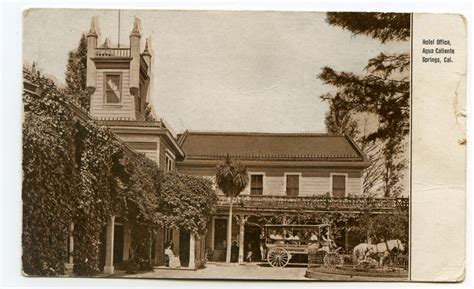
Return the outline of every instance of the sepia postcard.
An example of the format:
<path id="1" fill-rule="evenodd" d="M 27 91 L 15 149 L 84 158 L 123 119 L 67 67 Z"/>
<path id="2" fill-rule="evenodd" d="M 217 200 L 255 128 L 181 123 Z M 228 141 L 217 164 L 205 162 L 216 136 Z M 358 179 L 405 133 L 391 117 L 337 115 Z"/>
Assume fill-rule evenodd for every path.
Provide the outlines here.
<path id="1" fill-rule="evenodd" d="M 466 252 L 466 66 L 467 62 L 466 21 L 462 15 L 416 13 L 84 9 L 45 9 L 25 9 L 23 17 L 23 48 L 22 273 L 25 277 L 38 276 L 179 279 L 384 281 L 418 281 L 459 282 L 464 280 Z"/>

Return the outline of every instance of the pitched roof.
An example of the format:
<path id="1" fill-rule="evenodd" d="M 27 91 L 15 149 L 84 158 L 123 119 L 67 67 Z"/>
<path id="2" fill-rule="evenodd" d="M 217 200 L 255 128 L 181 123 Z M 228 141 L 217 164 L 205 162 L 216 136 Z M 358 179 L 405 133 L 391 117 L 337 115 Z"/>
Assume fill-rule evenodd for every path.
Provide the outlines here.
<path id="1" fill-rule="evenodd" d="M 257 159 L 274 160 L 298 160 L 351 161 L 356 161 L 366 162 L 365 157 L 352 141 L 351 139 L 344 135 L 340 135 L 319 133 L 255 133 L 233 132 L 186 132 L 178 137 L 178 141 L 186 155 L 186 159 L 221 159 L 228 154 L 233 157 L 238 159 L 253 160 Z"/>

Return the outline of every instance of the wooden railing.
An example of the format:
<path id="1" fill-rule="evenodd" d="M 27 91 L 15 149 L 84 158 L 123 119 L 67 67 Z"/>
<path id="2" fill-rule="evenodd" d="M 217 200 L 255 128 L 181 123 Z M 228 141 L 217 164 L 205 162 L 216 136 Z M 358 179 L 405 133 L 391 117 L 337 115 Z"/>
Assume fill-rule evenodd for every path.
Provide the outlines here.
<path id="1" fill-rule="evenodd" d="M 127 58 L 131 56 L 130 49 L 131 48 L 96 48 L 96 57 L 112 57 L 123 58 Z"/>
<path id="2" fill-rule="evenodd" d="M 254 209 L 263 210 L 267 209 L 272 210 L 327 210 L 356 211 L 370 210 L 377 211 L 382 211 L 398 209 L 408 209 L 409 205 L 409 198 L 376 198 L 356 197 L 334 198 L 324 196 L 306 197 L 267 196 L 257 196 L 243 195 L 236 198 L 233 203 L 236 208 Z M 225 207 L 229 206 L 229 198 L 221 195 L 218 198 L 218 206 Z"/>

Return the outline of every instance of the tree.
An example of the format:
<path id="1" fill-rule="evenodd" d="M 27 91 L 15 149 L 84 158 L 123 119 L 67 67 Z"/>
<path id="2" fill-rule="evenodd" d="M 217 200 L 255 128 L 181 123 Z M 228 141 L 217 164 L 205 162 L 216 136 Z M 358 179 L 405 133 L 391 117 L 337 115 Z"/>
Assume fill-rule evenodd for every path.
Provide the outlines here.
<path id="1" fill-rule="evenodd" d="M 210 180 L 205 179 L 201 177 L 182 174 L 175 172 L 167 172 L 163 174 L 162 190 L 158 198 L 157 210 L 156 211 L 159 225 L 187 231 L 191 233 L 203 233 L 206 229 L 207 224 L 216 208 L 217 202 L 217 196 Z"/>
<path id="2" fill-rule="evenodd" d="M 65 92 L 73 102 L 77 103 L 84 109 L 88 111 L 90 107 L 90 98 L 86 88 L 87 66 L 87 40 L 84 34 L 83 34 L 80 39 L 77 49 L 70 51 L 68 61 L 65 80 L 67 85 Z"/>
<path id="3" fill-rule="evenodd" d="M 231 253 L 232 224 L 232 216 L 233 200 L 247 187 L 249 180 L 246 167 L 238 163 L 233 163 L 229 155 L 228 154 L 223 163 L 219 164 L 216 169 L 216 183 L 218 187 L 229 199 L 229 215 L 227 229 L 227 240 L 226 263 L 230 263 Z"/>
<path id="4" fill-rule="evenodd" d="M 406 138 L 409 132 L 409 118 L 410 114 L 409 99 L 410 95 L 409 90 L 410 85 L 408 75 L 410 57 L 408 53 L 392 54 L 391 55 L 382 53 L 368 61 L 366 68 L 366 74 L 360 76 L 350 72 L 339 72 L 329 67 L 324 67 L 319 77 L 323 82 L 336 87 L 336 92 L 322 95 L 321 98 L 329 103 L 330 110 L 326 116 L 326 126 L 329 132 L 345 133 L 355 139 L 372 160 L 372 167 L 367 170 L 366 175 L 370 180 L 363 185 L 369 189 L 382 178 L 384 196 L 396 196 L 403 190 L 399 183 L 406 166 L 406 160 L 404 153 Z M 406 41 L 410 36 L 410 15 L 402 13 L 349 13 L 331 12 L 327 14 L 327 23 L 348 30 L 356 35 L 365 34 L 384 43 L 388 41 Z M 362 114 L 370 114 L 378 123 L 378 127 L 370 132 L 360 131 L 361 122 L 358 118 Z"/>

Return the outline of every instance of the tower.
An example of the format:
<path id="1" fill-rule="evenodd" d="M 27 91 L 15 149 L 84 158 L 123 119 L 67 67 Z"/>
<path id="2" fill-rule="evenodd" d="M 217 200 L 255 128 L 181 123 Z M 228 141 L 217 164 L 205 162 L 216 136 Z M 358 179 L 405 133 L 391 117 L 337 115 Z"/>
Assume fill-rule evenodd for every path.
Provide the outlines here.
<path id="1" fill-rule="evenodd" d="M 116 47 L 112 47 L 107 39 L 103 45 L 99 47 L 97 43 L 99 38 L 96 18 L 92 18 L 91 27 L 87 37 L 87 87 L 91 95 L 91 100 L 90 113 L 92 117 L 101 120 L 143 120 L 147 99 L 150 80 L 151 64 L 151 54 L 148 49 L 148 42 L 145 47 L 145 51 L 141 52 L 141 27 L 139 18 L 135 18 L 134 25 L 129 37 L 130 43 L 128 48 Z"/>

